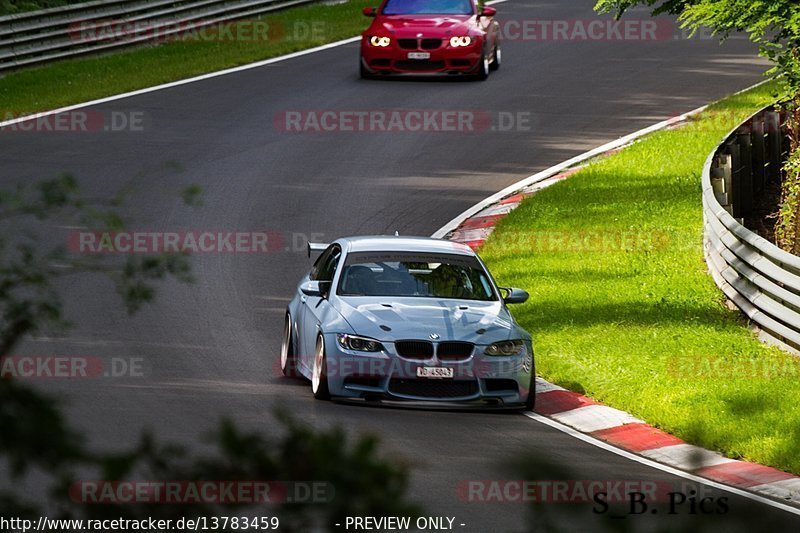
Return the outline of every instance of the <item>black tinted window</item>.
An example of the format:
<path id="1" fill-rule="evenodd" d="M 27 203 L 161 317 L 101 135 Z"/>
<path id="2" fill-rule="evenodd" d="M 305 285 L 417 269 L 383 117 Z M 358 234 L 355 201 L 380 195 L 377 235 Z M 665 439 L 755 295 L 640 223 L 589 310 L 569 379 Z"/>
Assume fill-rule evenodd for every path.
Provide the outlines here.
<path id="1" fill-rule="evenodd" d="M 335 272 L 336 267 L 341 256 L 341 248 L 337 245 L 334 244 L 327 248 L 319 257 L 312 268 L 309 276 L 311 280 L 324 281 L 331 281 Z"/>
<path id="2" fill-rule="evenodd" d="M 372 296 L 427 297 L 477 300 L 488 301 L 497 299 L 488 276 L 478 259 L 473 256 L 446 254 L 382 252 L 349 253 L 341 275 L 337 293 L 342 296 Z"/>

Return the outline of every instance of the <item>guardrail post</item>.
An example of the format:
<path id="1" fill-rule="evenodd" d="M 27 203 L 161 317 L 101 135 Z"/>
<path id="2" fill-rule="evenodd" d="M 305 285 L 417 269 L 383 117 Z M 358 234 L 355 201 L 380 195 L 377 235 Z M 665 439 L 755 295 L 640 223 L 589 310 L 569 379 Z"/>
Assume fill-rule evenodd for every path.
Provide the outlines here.
<path id="1" fill-rule="evenodd" d="M 768 163 L 768 168 L 767 175 L 771 183 L 779 183 L 781 178 L 781 170 L 782 166 L 781 153 L 781 136 L 780 115 L 775 112 L 768 112 L 765 117 L 766 119 L 767 141 Z"/>
<path id="2" fill-rule="evenodd" d="M 752 121 L 752 133 L 751 137 L 753 184 L 754 194 L 756 198 L 760 198 L 764 190 L 766 181 L 766 156 L 765 125 L 763 115 L 759 115 Z"/>
<path id="3" fill-rule="evenodd" d="M 728 154 L 720 154 L 715 159 L 711 171 L 711 178 L 715 196 L 717 200 L 726 211 L 731 212 L 731 185 L 732 177 L 731 156 Z"/>
<path id="4" fill-rule="evenodd" d="M 754 204 L 753 199 L 754 194 L 753 179 L 753 165 L 751 141 L 751 136 L 749 132 L 749 126 L 738 131 L 736 135 L 736 143 L 739 148 L 739 159 L 737 167 L 734 167 L 735 178 L 735 182 L 738 186 L 739 191 L 738 204 L 734 202 L 734 210 L 739 212 L 736 218 L 743 218 L 751 213 Z"/>
<path id="5" fill-rule="evenodd" d="M 734 218 L 741 218 L 742 192 L 741 183 L 739 180 L 740 168 L 740 145 L 732 138 L 725 144 L 725 150 L 730 157 L 731 171 L 731 187 L 729 190 L 730 212 Z"/>

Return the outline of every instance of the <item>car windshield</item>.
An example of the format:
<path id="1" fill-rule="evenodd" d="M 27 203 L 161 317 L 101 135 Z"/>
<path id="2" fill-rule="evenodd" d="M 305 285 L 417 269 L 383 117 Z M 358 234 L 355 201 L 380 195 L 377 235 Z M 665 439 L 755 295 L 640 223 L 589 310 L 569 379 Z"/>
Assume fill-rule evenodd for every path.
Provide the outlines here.
<path id="1" fill-rule="evenodd" d="M 405 297 L 428 297 L 488 301 L 493 301 L 497 299 L 487 273 L 476 257 L 463 255 L 426 253 L 374 252 L 356 252 L 348 255 L 339 280 L 337 294 L 341 296 L 382 296 Z"/>
<path id="2" fill-rule="evenodd" d="M 460 14 L 467 15 L 473 13 L 473 6 L 471 0 L 388 0 L 384 6 L 382 12 L 383 15 L 404 15 L 427 14 Z"/>

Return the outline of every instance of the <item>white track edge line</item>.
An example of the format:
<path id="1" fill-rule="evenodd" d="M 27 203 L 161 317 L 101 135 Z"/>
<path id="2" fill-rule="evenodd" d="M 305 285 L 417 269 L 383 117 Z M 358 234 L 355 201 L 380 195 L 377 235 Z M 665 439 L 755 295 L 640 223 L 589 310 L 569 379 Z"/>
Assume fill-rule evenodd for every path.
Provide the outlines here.
<path id="1" fill-rule="evenodd" d="M 528 418 L 549 426 L 570 436 L 609 452 L 613 453 L 622 457 L 669 474 L 712 487 L 800 516 L 800 509 L 742 489 L 695 475 L 644 457 L 607 443 L 544 416 L 529 411 L 524 413 Z"/>
<path id="2" fill-rule="evenodd" d="M 357 42 L 361 39 L 360 35 L 284 55 L 200 75 L 110 96 L 24 116 L 0 122 L 0 129 L 27 121 L 97 105 L 171 88 L 244 71 L 304 56 Z M 491 5 L 503 3 L 509 0 L 493 0 L 485 3 L 485 5 Z"/>

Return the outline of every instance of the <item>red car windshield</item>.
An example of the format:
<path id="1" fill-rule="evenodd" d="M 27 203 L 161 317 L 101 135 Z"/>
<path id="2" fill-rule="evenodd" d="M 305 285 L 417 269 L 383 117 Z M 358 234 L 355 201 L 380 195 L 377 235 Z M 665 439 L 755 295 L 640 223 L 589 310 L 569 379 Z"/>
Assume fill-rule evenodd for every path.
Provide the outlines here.
<path id="1" fill-rule="evenodd" d="M 449 14 L 468 15 L 473 13 L 473 5 L 471 0 L 388 0 L 384 6 L 382 12 L 383 15 L 400 15 Z"/>

